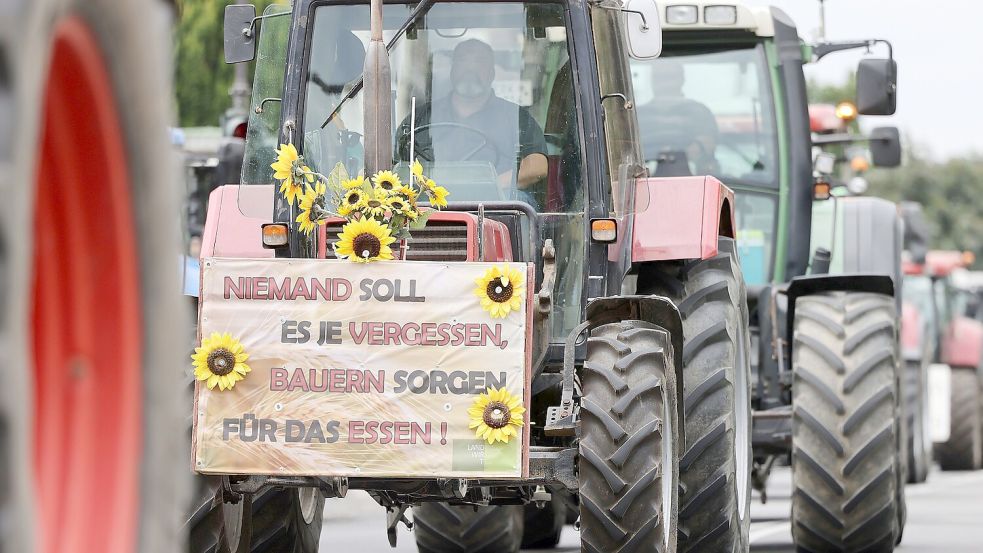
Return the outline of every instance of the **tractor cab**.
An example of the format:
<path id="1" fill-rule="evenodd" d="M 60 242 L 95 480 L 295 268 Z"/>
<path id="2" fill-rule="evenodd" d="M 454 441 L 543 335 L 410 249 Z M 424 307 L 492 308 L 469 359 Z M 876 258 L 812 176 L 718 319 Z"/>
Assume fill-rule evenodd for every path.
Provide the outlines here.
<path id="1" fill-rule="evenodd" d="M 592 4 L 589 10 L 571 10 L 560 2 L 432 2 L 387 4 L 380 24 L 389 59 L 390 90 L 379 101 L 386 104 L 391 137 L 386 137 L 394 171 L 406 182 L 413 160 L 422 163 L 424 173 L 449 191 L 449 206 L 410 238 L 406 259 L 461 261 L 499 258 L 538 264 L 537 279 L 542 277 L 542 243 L 552 240 L 557 268 L 551 320 L 553 338 L 559 343 L 582 318 L 587 299 L 620 288 L 620 279 L 628 270 L 627 241 L 619 239 L 611 255 L 606 241 L 591 240 L 591 219 L 623 218 L 647 207 L 648 195 L 636 193 L 635 180 L 644 176 L 627 66 L 630 53 L 651 56 L 658 51 L 655 5 L 627 8 L 619 2 Z M 367 127 L 362 114 L 368 100 L 362 76 L 371 36 L 369 3 L 296 2 L 294 8 L 273 4 L 258 18 L 247 10 L 236 18 L 255 32 L 241 48 L 255 48 L 257 62 L 242 179 L 238 207 L 245 216 L 279 221 L 290 226 L 289 243 L 274 249 L 277 256 L 331 257 L 341 221 L 329 221 L 318 235 L 297 233 L 296 214 L 278 191 L 255 191 L 252 185 L 268 186 L 278 144 L 293 143 L 310 169 L 326 175 L 340 164 L 350 176 L 365 172 Z M 648 12 L 647 32 L 639 31 Z M 589 138 L 607 134 L 605 143 Z M 609 271 L 619 283 L 606 282 Z M 624 237 L 628 221 L 621 219 Z"/>

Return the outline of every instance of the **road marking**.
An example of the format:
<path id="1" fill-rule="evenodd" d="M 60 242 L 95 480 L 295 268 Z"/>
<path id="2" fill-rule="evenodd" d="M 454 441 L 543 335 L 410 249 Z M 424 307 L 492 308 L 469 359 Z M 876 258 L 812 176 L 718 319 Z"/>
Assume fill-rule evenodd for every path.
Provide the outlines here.
<path id="1" fill-rule="evenodd" d="M 765 524 L 761 529 L 753 530 L 749 533 L 749 543 L 754 543 L 768 537 L 782 532 L 791 533 L 790 524 L 788 521 L 779 521 Z"/>

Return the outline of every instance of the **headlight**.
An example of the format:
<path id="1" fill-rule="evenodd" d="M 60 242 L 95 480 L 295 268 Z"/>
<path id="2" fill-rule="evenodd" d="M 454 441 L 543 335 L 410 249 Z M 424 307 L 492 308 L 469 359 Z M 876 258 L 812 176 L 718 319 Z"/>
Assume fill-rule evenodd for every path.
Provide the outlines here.
<path id="1" fill-rule="evenodd" d="M 698 21 L 698 8 L 694 5 L 674 5 L 666 7 L 666 20 L 668 24 L 675 25 L 681 25 L 696 24 Z"/>
<path id="2" fill-rule="evenodd" d="M 719 5 L 715 6 L 707 6 L 704 10 L 704 22 L 708 25 L 733 25 L 737 23 L 737 10 L 736 6 L 728 6 Z"/>

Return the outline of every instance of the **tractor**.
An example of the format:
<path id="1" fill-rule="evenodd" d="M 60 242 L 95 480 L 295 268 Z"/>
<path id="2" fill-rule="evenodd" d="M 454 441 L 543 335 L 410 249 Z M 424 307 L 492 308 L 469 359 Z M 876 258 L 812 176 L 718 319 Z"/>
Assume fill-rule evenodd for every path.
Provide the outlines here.
<path id="1" fill-rule="evenodd" d="M 965 307 L 969 300 L 967 292 L 959 286 L 958 274 L 975 261 L 972 252 L 929 250 L 926 256 L 919 281 L 924 303 L 931 307 L 932 313 L 929 340 L 933 364 L 930 377 L 934 383 L 930 411 L 930 418 L 933 430 L 935 454 L 942 470 L 977 470 L 983 467 L 983 323 L 965 314 Z"/>
<path id="2" fill-rule="evenodd" d="M 199 335 L 224 331 L 220 324 L 277 324 L 246 344 L 251 372 L 227 391 L 197 383 L 194 469 L 215 481 L 189 520 L 190 551 L 317 551 L 324 500 L 362 489 L 384 508 L 389 542 L 395 545 L 399 523 L 411 526 L 421 552 L 513 552 L 524 546 L 556 546 L 565 519 L 577 519 L 583 551 L 717 550 L 721 542 L 746 550 L 750 491 L 750 349 L 746 289 L 737 254 L 733 191 L 711 176 L 650 178 L 643 160 L 630 62 L 659 56 L 662 16 L 653 0 L 581 2 L 434 1 L 394 3 L 300 0 L 257 14 L 250 4 L 226 7 L 226 62 L 256 62 L 241 181 L 212 192 L 203 237 Z M 251 320 L 221 315 L 255 291 L 270 300 L 268 284 L 301 267 L 337 280 L 366 270 L 377 276 L 364 301 L 392 298 L 378 282 L 415 283 L 386 313 L 416 313 L 407 325 L 454 323 L 471 313 L 457 310 L 434 322 L 423 295 L 449 293 L 441 278 L 489 265 L 529 268 L 479 289 L 491 303 L 518 281 L 528 288 L 526 358 L 508 358 L 504 365 L 523 368 L 528 378 L 489 390 L 494 368 L 473 353 L 447 358 L 485 368 L 465 381 L 443 380 L 447 367 L 425 362 L 408 383 L 422 395 L 399 394 L 391 388 L 369 398 L 403 412 L 429 400 L 429 413 L 456 413 L 459 397 L 433 392 L 442 384 L 475 396 L 513 390 L 527 410 L 520 437 L 506 444 L 474 439 L 475 431 L 450 428 L 445 434 L 456 461 L 445 467 L 438 439 L 421 430 L 417 448 L 380 444 L 401 433 L 372 432 L 373 446 L 334 448 L 338 441 L 365 445 L 365 425 L 354 426 L 337 398 L 300 391 L 282 401 L 270 391 L 318 384 L 280 378 L 286 368 L 313 361 L 330 368 L 425 358 L 425 346 L 413 337 L 390 360 L 346 344 L 318 350 L 297 346 L 299 328 L 274 312 Z M 366 176 L 389 170 L 409 182 L 424 171 L 451 193 L 445 206 L 393 247 L 395 260 L 354 264 L 342 245 L 348 223 L 334 214 L 313 222 L 313 232 L 270 170 L 289 145 L 298 151 L 296 178 L 332 181 L 332 175 Z M 207 410 L 238 398 L 284 410 L 301 401 L 321 418 L 347 423 L 297 450 L 279 449 L 288 434 L 272 418 L 258 438 L 242 439 L 245 417 L 210 422 Z M 221 267 L 253 267 L 263 278 L 223 283 L 208 276 Z M 271 336 L 305 354 L 296 359 L 259 343 Z M 474 424 L 497 425 L 504 415 L 486 406 Z M 255 464 L 264 447 L 276 448 L 282 463 Z M 364 258 L 383 255 L 380 244 L 364 242 Z M 323 297 L 311 304 L 328 311 L 334 307 Z M 356 350 L 348 362 L 330 357 Z"/>
<path id="3" fill-rule="evenodd" d="M 938 361 L 935 326 L 937 315 L 937 310 L 931 277 L 925 274 L 926 259 L 931 238 L 930 230 L 921 205 L 915 202 L 900 202 L 900 209 L 904 223 L 903 298 L 901 333 L 901 348 L 905 369 L 904 413 L 906 418 L 908 466 L 908 483 L 920 483 L 926 481 L 933 458 L 932 420 L 930 414 L 929 376 L 932 371 L 932 364 Z M 947 367 L 942 367 L 943 374 L 948 372 Z"/>
<path id="4" fill-rule="evenodd" d="M 747 6 L 737 1 L 659 1 L 665 47 L 659 59 L 632 61 L 644 156 L 651 175 L 683 178 L 690 174 L 710 173 L 736 190 L 738 248 L 747 287 L 752 336 L 753 465 L 747 468 L 755 488 L 767 499 L 767 480 L 775 464 L 792 463 L 792 530 L 796 545 L 803 550 L 890 551 L 900 538 L 904 517 L 903 484 L 906 477 L 902 449 L 905 442 L 901 423 L 899 330 L 901 225 L 894 203 L 872 198 L 845 198 L 831 193 L 830 178 L 836 162 L 819 150 L 845 141 L 868 140 L 876 164 L 895 165 L 900 157 L 896 129 L 877 130 L 865 139 L 843 133 L 812 134 L 803 66 L 833 52 L 891 44 L 878 40 L 810 45 L 800 38 L 793 21 L 780 9 Z M 896 65 L 891 55 L 884 59 L 865 58 L 859 65 L 857 107 L 860 114 L 892 114 L 896 103 Z M 701 513 L 685 513 L 679 523 L 699 535 L 716 531 L 697 520 Z"/>

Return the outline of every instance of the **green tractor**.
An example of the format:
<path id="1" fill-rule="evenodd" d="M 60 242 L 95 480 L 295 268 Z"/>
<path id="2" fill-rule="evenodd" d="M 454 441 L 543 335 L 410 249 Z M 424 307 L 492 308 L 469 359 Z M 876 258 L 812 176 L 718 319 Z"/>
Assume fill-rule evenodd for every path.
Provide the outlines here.
<path id="1" fill-rule="evenodd" d="M 659 177 L 711 173 L 736 190 L 738 242 L 751 316 L 754 420 L 751 436 L 755 459 L 747 474 L 765 499 L 767 479 L 775 463 L 791 462 L 793 475 L 792 528 L 796 545 L 805 550 L 890 551 L 900 539 L 904 518 L 903 483 L 906 477 L 901 409 L 899 334 L 901 226 L 895 205 L 880 199 L 831 195 L 829 176 L 836 165 L 819 149 L 844 142 L 869 141 L 875 164 L 896 165 L 900 156 L 896 129 L 881 129 L 864 138 L 840 133 L 812 134 L 803 66 L 833 52 L 890 43 L 878 40 L 810 45 L 800 38 L 793 20 L 776 8 L 748 7 L 739 2 L 668 1 L 658 2 L 664 19 L 664 51 L 659 59 L 632 62 L 644 157 L 651 173 Z M 896 100 L 896 65 L 890 54 L 887 59 L 864 59 L 859 65 L 857 106 L 860 114 L 893 114 Z M 681 514 L 679 526 L 698 536 L 717 532 L 699 509 Z M 704 384 L 686 379 L 683 393 L 704 393 Z M 695 439 L 687 426 L 687 448 L 703 447 Z M 704 501 L 724 501 L 720 495 L 707 490 Z"/>

